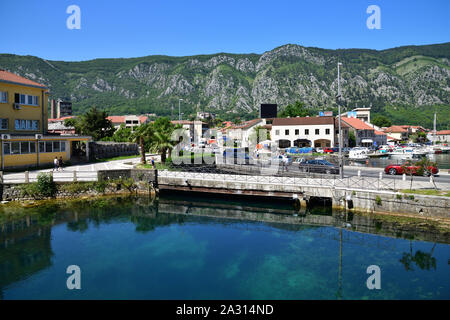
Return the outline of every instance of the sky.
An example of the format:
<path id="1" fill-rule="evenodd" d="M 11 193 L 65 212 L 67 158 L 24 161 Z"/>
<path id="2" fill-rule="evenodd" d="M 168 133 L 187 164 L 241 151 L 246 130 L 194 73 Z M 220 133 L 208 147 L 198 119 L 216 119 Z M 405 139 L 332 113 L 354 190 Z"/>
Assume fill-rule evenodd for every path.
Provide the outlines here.
<path id="1" fill-rule="evenodd" d="M 235 53 L 262 53 L 288 43 L 331 49 L 344 48 L 366 48 L 379 50 L 406 45 L 418 45 L 450 42 L 450 0 L 346 0 L 342 1 L 328 0 L 257 0 L 211 0 L 207 1 L 201 0 L 129 0 L 125 1 L 83 0 L 0 0 L 0 52 L 36 56 L 50 60 L 78 61 L 99 58 L 122 58 L 155 55 L 181 56 L 222 52 Z M 366 21 L 373 14 L 365 12 L 370 5 L 377 5 L 380 9 L 381 29 L 368 29 Z M 65 12 L 70 5 L 77 5 L 80 9 L 80 29 L 68 29 L 66 22 L 72 14 Z"/>

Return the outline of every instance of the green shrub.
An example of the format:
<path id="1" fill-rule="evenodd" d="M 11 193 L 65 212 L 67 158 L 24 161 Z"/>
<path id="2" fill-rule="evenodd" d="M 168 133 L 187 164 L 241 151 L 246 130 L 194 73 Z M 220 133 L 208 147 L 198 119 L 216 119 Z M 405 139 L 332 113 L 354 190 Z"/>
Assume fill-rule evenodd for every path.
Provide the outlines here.
<path id="1" fill-rule="evenodd" d="M 90 182 L 73 182 L 71 183 L 66 183 L 68 184 L 61 185 L 60 190 L 74 194 L 78 193 L 85 192 L 94 188 L 94 183 Z"/>
<path id="2" fill-rule="evenodd" d="M 382 201 L 380 196 L 376 196 L 376 197 L 375 201 L 378 206 L 381 206 L 382 205 Z"/>
<path id="3" fill-rule="evenodd" d="M 53 181 L 53 177 L 51 174 L 43 173 L 39 173 L 37 177 L 37 189 L 39 193 L 40 196 L 45 197 L 54 197 L 57 191 L 57 188 L 55 182 Z"/>
<path id="4" fill-rule="evenodd" d="M 411 200 L 414 200 L 415 199 L 414 195 L 409 195 L 409 197 L 407 197 Z"/>
<path id="5" fill-rule="evenodd" d="M 106 192 L 105 191 L 107 186 L 108 186 L 108 182 L 104 180 L 100 180 L 100 181 L 94 183 L 94 188 L 97 192 L 102 193 Z"/>
<path id="6" fill-rule="evenodd" d="M 396 197 L 399 201 L 400 200 L 402 199 L 402 195 L 401 194 L 397 194 Z"/>
<path id="7" fill-rule="evenodd" d="M 39 199 L 40 197 L 37 181 L 33 183 L 23 184 L 18 186 L 18 190 L 19 189 L 21 193 L 21 197 L 31 197 L 35 199 Z"/>

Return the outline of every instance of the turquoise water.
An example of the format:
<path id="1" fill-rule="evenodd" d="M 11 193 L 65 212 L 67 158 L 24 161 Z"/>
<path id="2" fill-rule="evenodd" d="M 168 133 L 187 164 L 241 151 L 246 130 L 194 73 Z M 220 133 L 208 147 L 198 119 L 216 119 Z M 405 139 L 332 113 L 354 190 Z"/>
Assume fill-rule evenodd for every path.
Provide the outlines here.
<path id="1" fill-rule="evenodd" d="M 335 212 L 316 210 L 296 214 L 289 204 L 279 205 L 213 200 L 202 201 L 194 198 L 163 198 L 152 203 L 148 198 L 126 199 L 121 198 L 71 204 L 49 205 L 31 209 L 15 209 L 22 218 L 3 222 L 0 229 L 0 287 L 2 299 L 341 299 L 450 299 L 450 252 L 449 239 L 413 231 L 397 230 L 387 223 L 358 217 L 343 218 Z M 366 270 L 369 265 L 379 265 L 381 272 L 381 290 L 369 290 L 366 285 L 367 276 Z M 78 265 L 81 269 L 81 290 L 68 290 L 66 268 L 70 265 Z M 391 237 L 392 234 L 416 239 L 426 237 L 436 240 L 429 242 Z M 347 228 L 341 228 L 343 220 L 347 220 Z M 373 233 L 357 232 L 356 230 L 369 230 Z"/>

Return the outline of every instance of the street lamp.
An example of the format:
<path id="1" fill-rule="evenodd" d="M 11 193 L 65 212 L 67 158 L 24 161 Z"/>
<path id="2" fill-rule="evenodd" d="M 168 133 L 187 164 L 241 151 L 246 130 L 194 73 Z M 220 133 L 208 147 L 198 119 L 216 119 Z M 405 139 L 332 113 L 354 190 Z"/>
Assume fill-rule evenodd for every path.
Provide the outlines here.
<path id="1" fill-rule="evenodd" d="M 343 179 L 344 177 L 343 163 L 342 154 L 342 140 L 341 119 L 341 111 L 340 100 L 341 96 L 340 85 L 340 67 L 343 63 L 338 62 L 337 66 L 338 76 L 338 89 L 337 100 L 338 106 L 339 126 L 339 138 L 338 136 L 339 142 L 339 170 L 340 178 Z"/>
<path id="2" fill-rule="evenodd" d="M 182 100 L 183 102 L 183 99 L 179 99 L 179 121 L 181 121 L 181 109 L 180 104 Z"/>

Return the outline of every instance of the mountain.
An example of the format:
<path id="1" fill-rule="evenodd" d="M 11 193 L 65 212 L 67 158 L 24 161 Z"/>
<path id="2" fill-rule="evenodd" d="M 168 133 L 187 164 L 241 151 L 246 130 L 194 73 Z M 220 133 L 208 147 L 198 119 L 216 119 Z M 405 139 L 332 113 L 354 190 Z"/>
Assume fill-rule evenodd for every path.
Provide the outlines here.
<path id="1" fill-rule="evenodd" d="M 178 111 L 178 99 L 183 99 L 181 106 L 185 118 L 196 111 L 212 111 L 227 119 L 239 116 L 246 118 L 257 116 L 259 103 L 276 103 L 281 107 L 298 100 L 315 110 L 336 108 L 335 97 L 337 90 L 337 61 L 342 62 L 341 75 L 341 87 L 345 105 L 349 108 L 372 105 L 374 112 L 395 115 L 396 107 L 406 109 L 409 116 L 411 110 L 429 114 L 437 109 L 450 116 L 450 42 L 447 43 L 421 46 L 407 46 L 384 50 L 348 49 L 331 50 L 288 44 L 261 54 L 232 54 L 224 53 L 183 57 L 149 56 L 136 58 L 100 59 L 78 62 L 48 61 L 37 57 L 6 54 L 0 54 L 0 67 L 49 86 L 51 97 L 72 100 L 75 114 L 81 114 L 94 105 L 113 114 L 154 113 L 161 115 L 170 115 L 172 106 L 175 117 Z M 445 117 L 438 115 L 443 121 Z"/>

